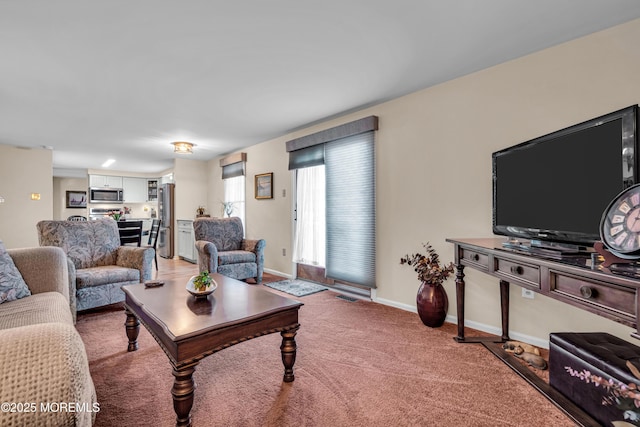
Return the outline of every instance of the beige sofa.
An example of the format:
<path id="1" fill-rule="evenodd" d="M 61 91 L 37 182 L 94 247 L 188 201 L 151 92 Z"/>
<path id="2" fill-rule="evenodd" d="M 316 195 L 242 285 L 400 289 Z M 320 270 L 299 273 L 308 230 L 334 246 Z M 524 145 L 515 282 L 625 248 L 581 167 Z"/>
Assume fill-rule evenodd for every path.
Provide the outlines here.
<path id="1" fill-rule="evenodd" d="M 62 249 L 55 247 L 32 248 L 7 250 L 31 292 L 30 296 L 0 304 L 0 401 L 4 405 L 0 413 L 0 426 L 91 426 L 99 409 L 94 386 L 90 375 L 85 347 L 74 325 L 69 296 L 70 288 L 66 256 Z"/>

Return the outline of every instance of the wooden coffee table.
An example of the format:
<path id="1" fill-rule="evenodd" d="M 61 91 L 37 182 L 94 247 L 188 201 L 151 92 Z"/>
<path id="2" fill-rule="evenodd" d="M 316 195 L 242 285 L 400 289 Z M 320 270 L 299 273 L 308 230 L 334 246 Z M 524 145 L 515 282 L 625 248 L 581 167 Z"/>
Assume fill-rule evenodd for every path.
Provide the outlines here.
<path id="1" fill-rule="evenodd" d="M 128 342 L 128 351 L 135 351 L 139 347 L 137 342 L 140 322 L 145 326 L 167 355 L 173 367 L 174 383 L 171 391 L 177 417 L 176 426 L 188 426 L 192 423 L 190 413 L 194 399 L 195 384 L 193 374 L 200 360 L 218 351 L 253 338 L 277 332 L 282 335 L 281 353 L 284 366 L 284 382 L 294 381 L 293 367 L 296 355 L 295 336 L 299 328 L 298 313 L 302 303 L 218 274 L 211 274 L 219 288 L 205 300 L 197 300 L 184 289 L 188 279 L 167 281 L 161 287 L 147 288 L 142 284 L 123 286 L 127 319 L 125 325 Z"/>

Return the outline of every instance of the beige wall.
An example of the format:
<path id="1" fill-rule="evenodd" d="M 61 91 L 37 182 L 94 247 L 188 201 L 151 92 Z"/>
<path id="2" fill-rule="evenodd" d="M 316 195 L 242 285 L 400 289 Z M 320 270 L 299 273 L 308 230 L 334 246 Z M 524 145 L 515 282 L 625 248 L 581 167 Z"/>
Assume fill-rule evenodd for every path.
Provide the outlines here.
<path id="1" fill-rule="evenodd" d="M 207 164 L 207 180 L 208 184 L 207 189 L 207 196 L 206 213 L 214 217 L 222 217 L 223 215 L 221 202 L 224 200 L 224 186 L 221 177 L 222 171 L 219 165 L 219 159 L 212 159 Z"/>
<path id="2" fill-rule="evenodd" d="M 53 220 L 65 220 L 72 215 L 81 215 L 88 218 L 88 208 L 81 209 L 79 208 L 66 209 L 66 191 L 88 191 L 88 178 L 71 178 L 53 177 Z"/>
<path id="3" fill-rule="evenodd" d="M 377 301 L 409 309 L 415 309 L 415 296 L 419 284 L 412 269 L 400 266 L 398 261 L 403 254 L 420 249 L 421 242 L 430 241 L 445 260 L 453 260 L 452 246 L 444 241 L 449 237 L 491 237 L 491 153 L 495 151 L 621 108 L 640 102 L 640 55 L 635 42 L 640 39 L 640 19 L 629 23 L 506 63 L 245 149 L 248 154 L 247 171 L 247 225 L 250 236 L 267 238 L 266 267 L 291 274 L 290 257 L 281 256 L 282 247 L 290 254 L 291 236 L 291 181 L 284 144 L 287 140 L 373 114 L 380 117 L 380 129 L 377 133 Z M 550 332 L 563 330 L 586 331 L 608 331 L 629 340 L 629 328 L 538 295 L 533 300 L 521 299 L 519 287 L 512 287 L 511 328 L 515 335 L 540 341 L 547 340 Z M 467 318 L 473 326 L 497 332 L 500 324 L 497 280 L 470 270 L 467 274 Z M 253 178 L 255 174 L 274 171 L 275 200 L 253 200 Z M 450 280 L 446 285 L 451 304 L 449 310 L 450 320 L 455 316 L 455 284 Z M 214 188 L 221 190 L 219 166 L 215 160 L 209 166 Z M 282 189 L 287 190 L 287 196 L 282 198 Z"/>
<path id="4" fill-rule="evenodd" d="M 4 145 L 0 145 L 0 196 L 4 197 L 5 202 L 0 204 L 0 237 L 6 248 L 14 248 L 38 246 L 36 227 L 37 221 L 53 218 L 52 151 L 43 149 L 23 149 Z M 31 201 L 31 193 L 40 193 L 41 199 L 37 201 Z"/>
<path id="5" fill-rule="evenodd" d="M 291 256 L 291 229 L 292 225 L 291 176 L 288 170 L 288 158 L 285 152 L 283 138 L 273 140 L 241 150 L 247 154 L 246 169 L 246 190 L 245 194 L 246 206 L 246 237 L 250 239 L 257 239 L 261 238 L 266 240 L 265 257 L 265 268 L 275 272 L 290 275 L 292 271 Z M 222 216 L 221 207 L 221 202 L 224 198 L 224 189 L 219 159 L 214 159 L 208 163 L 208 174 L 209 184 L 208 211 L 214 216 Z M 255 199 L 255 175 L 273 172 L 273 199 Z M 281 255 L 284 248 L 286 255 Z"/>
<path id="6" fill-rule="evenodd" d="M 453 259 L 452 246 L 444 241 L 448 237 L 491 237 L 491 156 L 492 152 L 597 116 L 640 102 L 640 55 L 635 42 L 640 39 L 640 19 L 515 60 L 272 140 L 241 150 L 247 152 L 247 237 L 267 239 L 265 259 L 267 269 L 291 274 L 291 174 L 288 169 L 284 141 L 373 114 L 380 117 L 380 129 L 377 133 L 377 289 L 375 297 L 379 302 L 415 310 L 415 296 L 419 284 L 412 269 L 398 265 L 399 258 L 406 253 L 420 249 L 420 243 L 430 241 L 446 261 Z M 0 166 L 10 166 L 10 174 L 3 167 L 0 193 L 9 201 L 0 207 L 0 236 L 15 246 L 36 243 L 34 225 L 44 214 L 25 215 L 32 202 L 27 200 L 14 206 L 5 193 L 17 198 L 15 182 L 27 198 L 31 190 L 44 193 L 39 206 L 51 212 L 51 154 L 47 152 L 47 166 L 23 172 L 25 164 L 34 164 L 35 151 L 25 158 L 27 151 L 0 147 Z M 538 295 L 533 300 L 521 299 L 518 287 L 512 287 L 511 334 L 545 341 L 551 331 L 607 331 L 629 340 L 629 328 Z M 218 159 L 196 163 L 179 159 L 176 164 L 177 217 L 193 218 L 197 206 L 206 203 L 211 215 L 219 215 L 223 189 Z M 473 270 L 467 270 L 467 318 L 472 326 L 496 331 L 500 327 L 498 281 Z M 267 172 L 274 172 L 274 200 L 255 200 L 253 192 L 254 175 Z M 31 183 L 40 170 L 46 170 L 48 194 Z M 455 316 L 455 296 L 453 280 L 445 285 L 450 298 L 449 316 Z M 15 217 L 27 232 L 22 232 L 5 218 Z"/>
<path id="7" fill-rule="evenodd" d="M 200 206 L 206 206 L 208 190 L 207 173 L 208 173 L 207 162 L 194 160 L 182 159 L 179 158 L 174 160 L 174 166 L 173 170 L 175 185 L 175 219 L 182 219 L 193 220 L 196 215 L 196 209 Z"/>
<path id="8" fill-rule="evenodd" d="M 291 274 L 291 246 L 292 242 L 291 233 L 292 221 L 291 182 L 291 174 L 288 170 L 288 158 L 285 153 L 283 143 L 279 139 L 252 147 L 247 151 L 246 180 L 247 185 L 246 198 L 246 211 L 247 237 L 252 238 L 264 238 L 266 242 L 265 253 L 266 267 L 276 271 Z M 255 199 L 255 175 L 273 172 L 273 199 Z M 286 255 L 282 256 L 284 248 Z"/>

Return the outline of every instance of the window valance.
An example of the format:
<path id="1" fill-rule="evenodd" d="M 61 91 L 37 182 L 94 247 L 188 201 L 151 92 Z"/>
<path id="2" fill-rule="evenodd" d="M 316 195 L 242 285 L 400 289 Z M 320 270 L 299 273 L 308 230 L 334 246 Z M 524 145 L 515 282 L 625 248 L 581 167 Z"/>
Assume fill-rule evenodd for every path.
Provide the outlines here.
<path id="1" fill-rule="evenodd" d="M 245 175 L 245 163 L 247 158 L 246 153 L 235 153 L 220 160 L 220 165 L 222 168 L 222 179 L 226 179 Z"/>
<path id="2" fill-rule="evenodd" d="M 367 117 L 309 135 L 294 139 L 286 142 L 286 151 L 289 152 L 289 170 L 291 170 L 324 164 L 324 144 L 337 140 L 376 130 L 378 130 L 378 116 L 369 116 Z"/>

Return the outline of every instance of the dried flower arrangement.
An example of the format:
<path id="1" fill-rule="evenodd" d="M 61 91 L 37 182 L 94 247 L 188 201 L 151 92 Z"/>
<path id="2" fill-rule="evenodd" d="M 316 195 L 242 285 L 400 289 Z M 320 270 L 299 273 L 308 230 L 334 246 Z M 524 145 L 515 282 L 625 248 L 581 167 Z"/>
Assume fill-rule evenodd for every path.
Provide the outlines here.
<path id="1" fill-rule="evenodd" d="M 436 285 L 440 285 L 454 272 L 454 265 L 452 262 L 446 265 L 441 265 L 439 257 L 435 249 L 427 242 L 426 244 L 422 244 L 426 251 L 426 255 L 418 253 L 404 256 L 400 260 L 401 265 L 407 264 L 410 266 L 414 267 L 414 271 L 418 274 L 418 279 L 422 282 L 430 283 Z"/>

